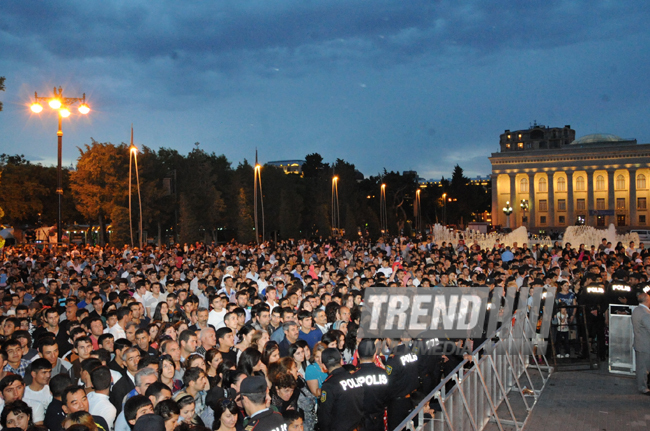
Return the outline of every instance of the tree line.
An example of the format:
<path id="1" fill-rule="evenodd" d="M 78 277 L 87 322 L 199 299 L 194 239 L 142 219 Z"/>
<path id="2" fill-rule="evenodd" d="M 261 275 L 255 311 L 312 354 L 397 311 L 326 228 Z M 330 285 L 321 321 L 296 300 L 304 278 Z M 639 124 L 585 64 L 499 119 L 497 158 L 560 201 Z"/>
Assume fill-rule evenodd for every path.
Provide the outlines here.
<path id="1" fill-rule="evenodd" d="M 386 184 L 387 225 L 390 234 L 411 235 L 416 228 L 413 209 L 418 182 L 415 172 L 386 172 L 366 178 L 350 163 L 338 158 L 334 164 L 325 163 L 319 153 L 307 154 L 301 175 L 287 174 L 280 168 L 268 165 L 261 167 L 264 229 L 262 233 L 261 201 L 259 211 L 259 231 L 254 230 L 254 167 L 246 159 L 235 167 L 225 156 L 205 151 L 197 147 L 184 155 L 171 148 L 142 148 L 137 157 L 141 191 L 143 227 L 149 239 L 160 236 L 169 241 L 184 243 L 236 240 L 243 243 L 266 239 L 329 237 L 332 231 L 332 177 L 338 176 L 339 226 L 353 240 L 361 235 L 376 238 L 381 235 L 380 216 L 380 186 Z M 100 143 L 94 140 L 80 149 L 76 167 L 63 169 L 63 223 L 99 225 L 101 243 L 109 226 L 111 244 L 119 246 L 130 243 L 128 203 L 129 149 L 127 144 Z M 1 154 L 0 159 L 0 206 L 4 212 L 3 223 L 21 227 L 51 226 L 55 224 L 57 215 L 56 168 L 31 163 L 22 156 Z M 455 167 L 450 179 L 442 179 L 440 186 L 421 188 L 422 224 L 443 223 L 443 212 L 447 223 L 466 223 L 490 207 L 491 197 L 489 190 L 470 183 L 459 166 Z M 139 212 L 135 176 L 133 171 L 133 230 L 138 231 Z M 445 208 L 443 192 L 447 201 Z"/>

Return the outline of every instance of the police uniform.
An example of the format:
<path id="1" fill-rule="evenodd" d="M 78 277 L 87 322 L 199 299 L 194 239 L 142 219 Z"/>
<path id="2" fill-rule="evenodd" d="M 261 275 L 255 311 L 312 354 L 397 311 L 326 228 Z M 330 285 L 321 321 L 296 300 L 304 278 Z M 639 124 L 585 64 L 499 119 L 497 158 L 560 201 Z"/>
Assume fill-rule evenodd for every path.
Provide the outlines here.
<path id="1" fill-rule="evenodd" d="M 321 431 L 351 431 L 360 429 L 363 422 L 363 404 L 364 388 L 363 384 L 358 382 L 350 372 L 341 367 L 332 371 L 322 385 L 321 390 L 321 395 L 318 410 L 318 420 Z"/>
<path id="2" fill-rule="evenodd" d="M 410 397 L 417 390 L 419 385 L 418 364 L 418 356 L 409 351 L 406 345 L 400 343 L 386 361 L 386 369 L 388 376 L 388 385 L 391 397 L 388 407 L 388 429 L 393 430 L 405 419 L 413 408 L 413 403 Z"/>
<path id="3" fill-rule="evenodd" d="M 261 411 L 256 413 L 248 419 L 247 425 L 245 427 L 245 431 L 287 431 L 288 427 L 282 416 L 282 415 L 267 408 Z"/>
<path id="4" fill-rule="evenodd" d="M 614 305 L 626 305 L 631 306 L 638 305 L 637 293 L 636 289 L 623 280 L 614 280 L 609 284 L 608 293 L 608 303 Z M 629 312 L 629 308 L 624 307 L 625 311 Z"/>
<path id="5" fill-rule="evenodd" d="M 587 328 L 589 336 L 597 339 L 597 350 L 600 360 L 604 360 L 606 351 L 605 340 L 605 313 L 607 309 L 608 301 L 608 296 L 605 288 L 602 284 L 596 283 L 591 283 L 583 288 L 577 298 L 579 305 L 585 305 L 585 309 L 587 324 Z M 588 356 L 589 350 L 583 352 L 583 356 Z M 588 349 L 588 340 L 585 344 L 586 348 Z"/>
<path id="6" fill-rule="evenodd" d="M 351 375 L 355 381 L 363 386 L 363 410 L 364 420 L 363 427 L 364 431 L 384 431 L 384 411 L 389 397 L 388 386 L 388 376 L 386 371 L 372 363 L 362 363 Z"/>

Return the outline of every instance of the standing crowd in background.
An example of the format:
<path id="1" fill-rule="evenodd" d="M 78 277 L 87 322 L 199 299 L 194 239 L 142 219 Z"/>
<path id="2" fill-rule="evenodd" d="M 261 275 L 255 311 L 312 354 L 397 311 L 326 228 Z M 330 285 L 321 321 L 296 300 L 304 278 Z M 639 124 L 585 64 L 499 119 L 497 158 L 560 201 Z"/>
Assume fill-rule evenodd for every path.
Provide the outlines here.
<path id="1" fill-rule="evenodd" d="M 274 431 L 382 431 L 395 429 L 424 397 L 460 364 L 472 365 L 462 354 L 418 355 L 410 339 L 363 339 L 358 334 L 365 288 L 378 286 L 441 289 L 452 286 L 488 286 L 493 293 L 514 286 L 518 291 L 539 287 L 556 290 L 553 306 L 553 343 L 543 351 L 539 342 L 537 352 L 568 361 L 593 354 L 606 359 L 608 304 L 646 306 L 650 254 L 643 245 L 604 243 L 590 248 L 568 244 L 545 247 L 523 244 L 482 249 L 476 244 L 437 243 L 434 238 L 421 237 L 355 241 L 328 239 L 289 241 L 251 245 L 232 243 L 221 245 L 200 244 L 139 249 L 90 246 L 51 247 L 46 245 L 5 248 L 0 271 L 0 362 L 0 424 L 3 429 L 95 431 L 165 430 Z M 473 340 L 436 340 L 434 348 L 447 352 L 445 344 L 470 347 Z M 639 372 L 640 392 L 646 392 L 650 359 Z M 636 351 L 649 357 L 650 339 Z M 424 409 L 433 415 L 438 406 L 433 402 Z"/>

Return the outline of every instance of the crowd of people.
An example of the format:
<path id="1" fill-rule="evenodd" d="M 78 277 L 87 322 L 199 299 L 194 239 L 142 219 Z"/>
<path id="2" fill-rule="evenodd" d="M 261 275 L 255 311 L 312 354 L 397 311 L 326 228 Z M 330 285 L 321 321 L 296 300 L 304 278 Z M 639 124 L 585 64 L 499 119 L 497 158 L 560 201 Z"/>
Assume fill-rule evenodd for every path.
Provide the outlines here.
<path id="1" fill-rule="evenodd" d="M 364 292 L 368 286 L 409 287 L 479 286 L 528 288 L 555 286 L 557 356 L 569 355 L 570 349 L 570 334 L 578 317 L 576 305 L 583 304 L 593 326 L 607 315 L 602 303 L 585 294 L 584 286 L 608 286 L 618 280 L 637 293 L 645 285 L 650 269 L 650 253 L 640 244 L 595 247 L 499 245 L 487 250 L 472 244 L 436 243 L 434 238 L 393 238 L 374 241 L 306 240 L 248 245 L 232 243 L 120 249 L 95 246 L 19 246 L 5 249 L 0 274 L 0 325 L 2 369 L 0 375 L 0 424 L 4 429 L 93 431 L 166 430 L 350 431 L 395 429 L 421 399 L 463 360 L 463 355 L 416 355 L 409 339 L 365 340 L 358 335 Z M 602 350 L 604 331 L 592 331 L 583 345 L 595 340 Z M 633 296 L 613 299 L 621 303 L 633 302 Z M 459 345 L 468 340 L 446 340 Z"/>

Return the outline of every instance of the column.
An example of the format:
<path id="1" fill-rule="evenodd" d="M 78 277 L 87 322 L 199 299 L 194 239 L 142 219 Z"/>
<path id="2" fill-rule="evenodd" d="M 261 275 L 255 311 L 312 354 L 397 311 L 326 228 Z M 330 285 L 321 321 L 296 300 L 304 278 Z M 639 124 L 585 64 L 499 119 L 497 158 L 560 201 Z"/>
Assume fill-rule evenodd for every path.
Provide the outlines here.
<path id="1" fill-rule="evenodd" d="M 587 170 L 587 218 L 584 223 L 588 226 L 596 226 L 596 221 L 595 217 L 590 214 L 594 209 L 594 170 Z"/>
<path id="2" fill-rule="evenodd" d="M 612 168 L 607 170 L 608 184 L 608 191 L 607 208 L 614 211 L 614 215 L 609 217 L 609 222 L 606 224 L 614 224 L 616 227 L 616 215 L 615 192 L 615 187 L 614 189 L 615 179 L 614 181 L 615 172 Z"/>
<path id="3" fill-rule="evenodd" d="M 637 168 L 633 167 L 628 169 L 629 175 L 629 219 L 628 226 L 633 227 L 638 226 L 637 212 L 636 191 L 636 180 Z"/>
<path id="4" fill-rule="evenodd" d="M 532 174 L 528 174 L 529 188 L 529 199 L 528 228 L 529 231 L 532 231 L 535 226 L 536 217 L 535 206 L 535 188 L 534 173 Z"/>
<path id="5" fill-rule="evenodd" d="M 566 211 L 566 222 L 567 226 L 571 226 L 575 225 L 574 203 L 573 188 L 573 171 L 566 170 L 567 180 L 567 189 L 566 206 L 567 204 Z"/>
<path id="6" fill-rule="evenodd" d="M 547 173 L 548 175 L 548 212 L 547 227 L 551 228 L 556 226 L 555 216 L 554 209 L 554 171 L 551 171 Z"/>
<path id="7" fill-rule="evenodd" d="M 491 176 L 491 183 L 492 201 L 492 205 L 491 209 L 492 213 L 492 225 L 494 226 L 499 224 L 499 216 L 500 210 L 498 207 L 498 187 L 497 189 L 498 181 L 498 174 L 493 173 Z"/>
<path id="8" fill-rule="evenodd" d="M 509 174 L 510 178 L 510 195 L 509 202 L 510 200 L 510 205 L 513 209 L 513 213 L 509 216 L 510 218 L 510 227 L 514 230 L 517 226 L 517 204 L 515 203 L 516 195 L 516 174 Z"/>

